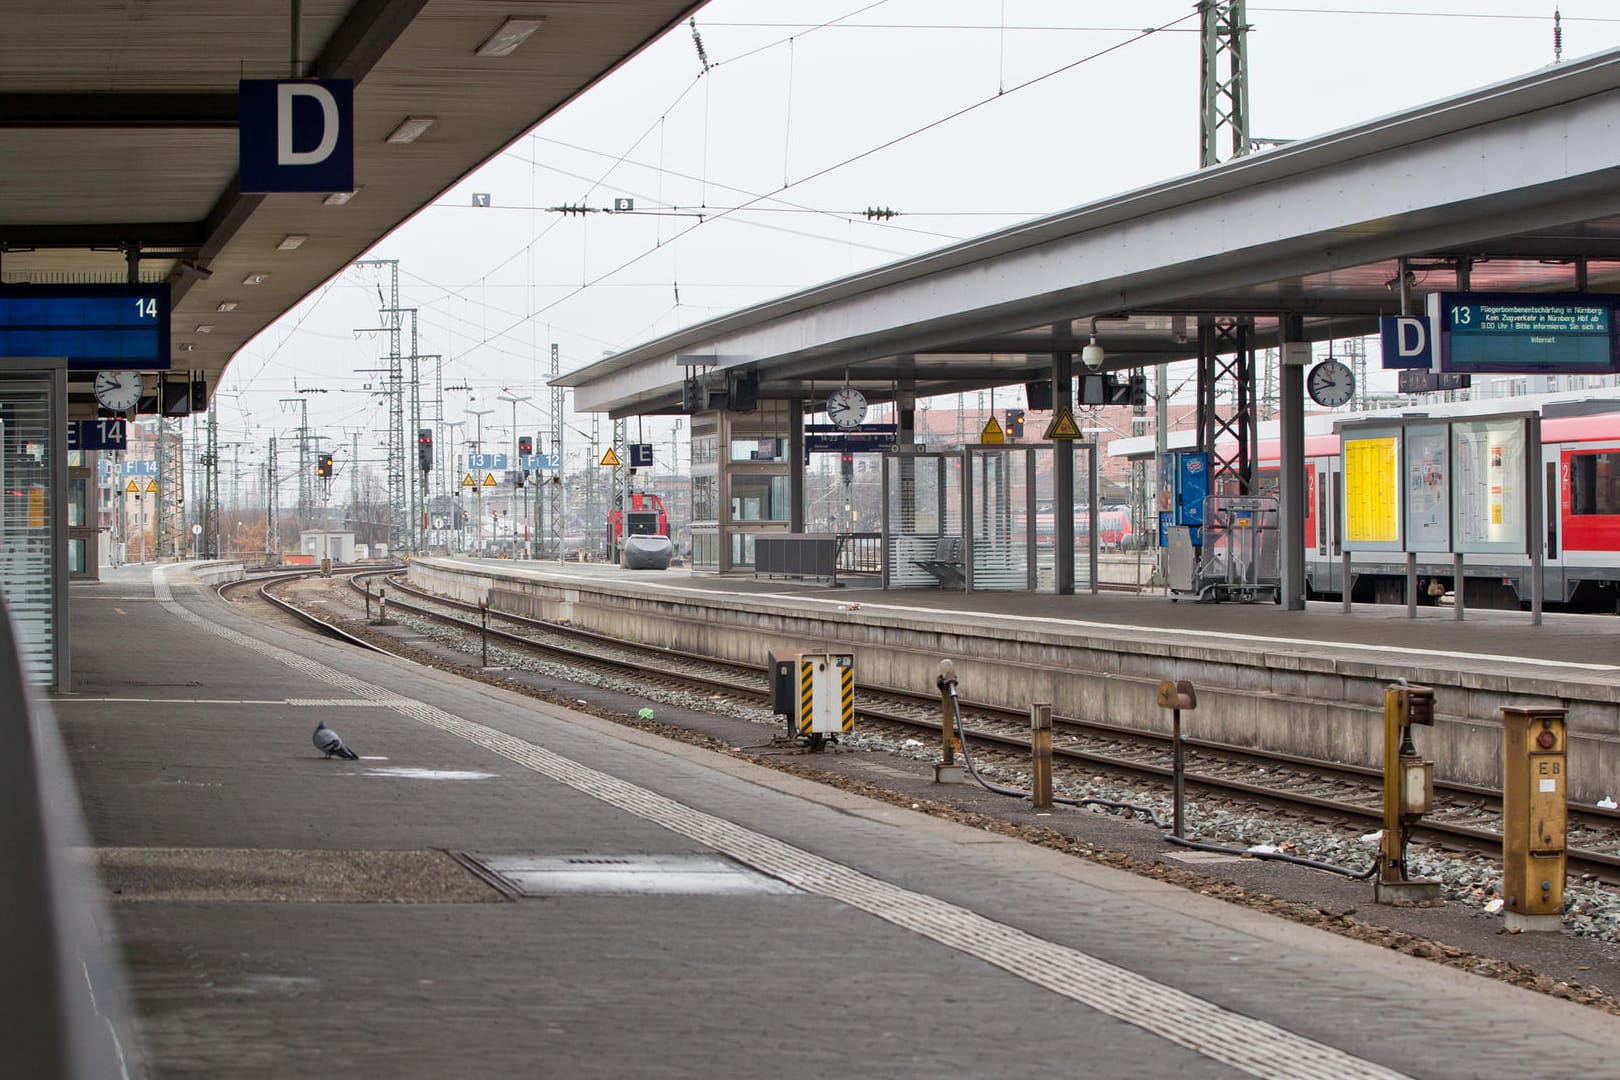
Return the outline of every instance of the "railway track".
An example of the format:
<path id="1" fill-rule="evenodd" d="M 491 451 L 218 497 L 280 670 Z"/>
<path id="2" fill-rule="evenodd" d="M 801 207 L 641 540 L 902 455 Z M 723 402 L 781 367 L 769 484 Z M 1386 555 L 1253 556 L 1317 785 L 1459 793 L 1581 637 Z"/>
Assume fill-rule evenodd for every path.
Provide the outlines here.
<path id="1" fill-rule="evenodd" d="M 483 609 L 478 606 L 428 594 L 391 577 L 393 569 L 375 569 L 344 575 L 355 592 L 370 591 L 372 581 L 386 584 L 389 610 L 408 613 L 504 647 L 535 652 L 559 662 L 608 677 L 631 677 L 639 683 L 719 695 L 744 705 L 769 708 L 770 691 L 766 674 L 760 667 L 611 638 L 582 629 Z M 1191 787 L 1317 820 L 1327 815 L 1349 823 L 1382 827 L 1382 771 L 1188 738 L 1187 781 Z M 1058 766 L 1139 777 L 1167 791 L 1172 777 L 1172 745 L 1169 736 L 1074 718 L 1054 717 L 1054 759 Z M 1436 781 L 1437 805 L 1415 833 L 1417 839 L 1451 849 L 1500 856 L 1500 795 L 1486 788 Z M 1620 811 L 1571 805 L 1569 871 L 1620 883 Z M 977 756 L 986 762 L 1016 770 L 1028 768 L 1028 716 L 1012 709 L 963 701 L 963 722 Z M 855 705 L 859 727 L 931 734 L 937 742 L 940 730 L 938 696 L 893 688 L 858 687 Z M 298 613 L 323 631 L 354 638 L 315 614 Z M 271 601 L 295 609 L 275 596 L 272 582 L 262 590 Z"/>

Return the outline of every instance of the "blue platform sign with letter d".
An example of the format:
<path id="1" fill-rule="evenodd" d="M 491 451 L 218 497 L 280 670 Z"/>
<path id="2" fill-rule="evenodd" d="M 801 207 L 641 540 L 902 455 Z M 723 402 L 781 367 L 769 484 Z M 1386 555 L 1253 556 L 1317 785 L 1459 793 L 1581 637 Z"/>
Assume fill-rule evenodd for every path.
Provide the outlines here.
<path id="1" fill-rule="evenodd" d="M 242 80 L 239 84 L 239 162 L 241 191 L 248 193 L 291 192 L 344 192 L 353 191 L 353 84 L 351 80 Z"/>
<path id="2" fill-rule="evenodd" d="M 1431 369 L 1434 359 L 1433 337 L 1430 321 L 1423 317 L 1381 317 L 1379 321 L 1382 352 L 1382 368 L 1386 370 L 1403 369 Z"/>

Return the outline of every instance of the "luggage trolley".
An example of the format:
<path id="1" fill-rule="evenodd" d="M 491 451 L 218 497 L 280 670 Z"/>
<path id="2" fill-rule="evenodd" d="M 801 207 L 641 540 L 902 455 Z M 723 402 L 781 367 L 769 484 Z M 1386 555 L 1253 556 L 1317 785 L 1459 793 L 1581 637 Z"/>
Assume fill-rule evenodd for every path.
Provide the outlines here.
<path id="1" fill-rule="evenodd" d="M 1171 601 L 1179 598 L 1176 594 L 1195 595 L 1200 602 L 1235 600 L 1250 603 L 1263 598 L 1279 604 L 1281 596 L 1278 499 L 1271 496 L 1245 496 L 1215 495 L 1204 499 L 1203 548 L 1190 581 L 1177 588 L 1173 580 Z"/>

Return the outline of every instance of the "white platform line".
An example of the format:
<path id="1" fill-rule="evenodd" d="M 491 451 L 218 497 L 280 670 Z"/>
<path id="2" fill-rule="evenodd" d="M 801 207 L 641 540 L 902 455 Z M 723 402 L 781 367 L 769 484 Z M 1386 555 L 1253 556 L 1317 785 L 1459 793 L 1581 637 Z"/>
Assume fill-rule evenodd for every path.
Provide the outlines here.
<path id="1" fill-rule="evenodd" d="M 1261 1020 L 1243 1015 L 1072 948 L 1062 946 L 932 896 L 904 889 L 592 768 L 521 739 L 374 686 L 309 659 L 215 623 L 174 603 L 159 568 L 153 580 L 165 608 L 184 621 L 286 664 L 308 676 L 374 698 L 427 725 L 459 737 L 608 804 L 712 848 L 796 887 L 843 903 L 1004 970 L 1013 975 L 1255 1077 L 1284 1080 L 1307 1076 L 1324 1080 L 1404 1080 L 1405 1075 Z"/>

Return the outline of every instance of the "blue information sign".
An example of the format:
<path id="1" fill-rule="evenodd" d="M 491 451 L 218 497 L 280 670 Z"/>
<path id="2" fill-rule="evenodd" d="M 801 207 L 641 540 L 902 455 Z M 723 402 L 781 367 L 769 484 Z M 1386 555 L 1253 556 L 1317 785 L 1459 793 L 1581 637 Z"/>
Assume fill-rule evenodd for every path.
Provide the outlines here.
<path id="1" fill-rule="evenodd" d="M 497 454 L 472 454 L 468 456 L 468 469 L 491 472 L 496 471 L 505 471 L 508 467 L 508 456 L 504 453 Z"/>
<path id="2" fill-rule="evenodd" d="M 0 285 L 0 357 L 67 357 L 70 370 L 167 370 L 170 365 L 170 292 L 167 284 L 137 285 Z"/>
<path id="3" fill-rule="evenodd" d="M 303 79 L 299 80 L 242 80 L 239 84 L 239 170 L 241 192 L 347 192 L 353 190 L 353 81 Z"/>
<path id="4" fill-rule="evenodd" d="M 1620 371 L 1620 352 L 1616 340 L 1616 308 L 1620 306 L 1620 296 L 1569 294 L 1510 293 L 1437 293 L 1430 296 L 1432 321 L 1438 334 L 1439 368 L 1441 372 L 1532 374 L 1608 374 Z"/>
<path id="5" fill-rule="evenodd" d="M 69 451 L 124 451 L 127 447 L 125 422 L 123 418 L 104 418 L 95 420 L 69 421 L 67 430 Z"/>
<path id="6" fill-rule="evenodd" d="M 127 477 L 142 476 L 156 477 L 158 473 L 158 462 L 154 459 L 142 459 L 138 460 L 125 460 L 122 464 L 123 475 Z"/>
<path id="7" fill-rule="evenodd" d="M 630 466 L 634 468 L 648 468 L 654 465 L 653 444 L 629 444 Z"/>
<path id="8" fill-rule="evenodd" d="M 522 469 L 530 471 L 546 471 L 555 469 L 555 465 L 548 454 L 541 454 L 520 455 L 520 465 Z"/>

